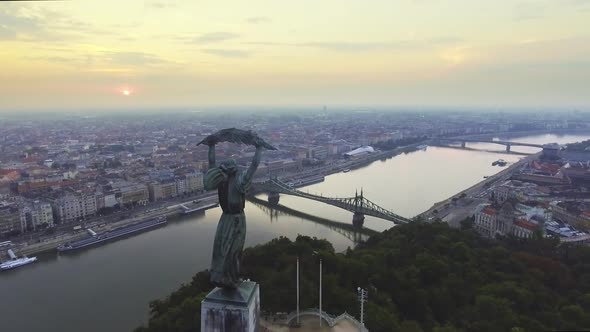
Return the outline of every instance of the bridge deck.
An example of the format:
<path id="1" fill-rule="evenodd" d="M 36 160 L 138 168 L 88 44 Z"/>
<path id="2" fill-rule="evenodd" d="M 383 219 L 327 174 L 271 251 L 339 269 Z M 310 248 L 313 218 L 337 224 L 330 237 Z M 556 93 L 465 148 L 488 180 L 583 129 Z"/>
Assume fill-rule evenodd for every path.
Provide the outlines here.
<path id="1" fill-rule="evenodd" d="M 483 139 L 455 138 L 436 138 L 435 140 L 441 141 L 454 142 L 458 142 L 487 143 L 504 145 L 508 146 L 519 146 L 534 147 L 541 148 L 544 146 L 541 144 L 527 143 L 510 141 L 490 140 Z"/>

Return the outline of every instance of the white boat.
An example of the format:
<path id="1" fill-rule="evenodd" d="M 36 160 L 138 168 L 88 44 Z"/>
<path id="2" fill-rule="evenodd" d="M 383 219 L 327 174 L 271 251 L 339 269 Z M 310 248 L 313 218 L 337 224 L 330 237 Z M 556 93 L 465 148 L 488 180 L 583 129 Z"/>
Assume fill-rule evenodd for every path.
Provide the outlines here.
<path id="1" fill-rule="evenodd" d="M 7 270 L 12 269 L 29 264 L 33 263 L 37 261 L 37 257 L 28 257 L 24 256 L 24 257 L 11 260 L 0 264 L 0 270 Z"/>
<path id="2" fill-rule="evenodd" d="M 422 150 L 426 150 L 428 146 L 429 145 L 423 144 L 418 146 L 417 145 L 417 149 Z"/>
<path id="3" fill-rule="evenodd" d="M 502 159 L 499 159 L 495 161 L 492 164 L 492 166 L 497 166 L 495 165 L 502 166 L 500 167 L 506 166 L 507 162 L 506 161 Z"/>
<path id="4" fill-rule="evenodd" d="M 346 173 L 350 171 L 351 170 L 347 168 L 342 171 L 345 173 Z"/>

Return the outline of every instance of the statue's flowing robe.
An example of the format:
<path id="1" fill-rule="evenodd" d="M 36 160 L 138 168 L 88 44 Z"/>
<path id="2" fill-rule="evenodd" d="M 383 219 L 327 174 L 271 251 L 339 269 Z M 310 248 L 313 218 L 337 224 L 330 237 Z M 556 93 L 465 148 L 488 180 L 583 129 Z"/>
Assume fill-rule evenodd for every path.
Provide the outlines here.
<path id="1" fill-rule="evenodd" d="M 219 199 L 223 212 L 217 227 L 214 243 L 212 259 L 210 271 L 212 283 L 218 287 L 235 288 L 240 281 L 239 279 L 240 259 L 244 244 L 246 232 L 246 220 L 244 212 L 245 199 L 245 195 L 250 185 L 250 180 L 243 172 L 238 171 L 233 175 L 228 177 L 219 167 L 213 167 L 207 172 L 204 178 L 204 185 L 206 190 L 218 189 Z"/>

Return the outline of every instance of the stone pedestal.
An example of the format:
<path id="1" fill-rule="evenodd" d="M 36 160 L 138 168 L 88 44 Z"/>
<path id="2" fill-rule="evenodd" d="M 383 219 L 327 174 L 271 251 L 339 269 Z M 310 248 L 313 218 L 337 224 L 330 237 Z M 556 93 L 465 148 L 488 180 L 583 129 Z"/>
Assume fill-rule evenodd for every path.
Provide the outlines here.
<path id="1" fill-rule="evenodd" d="M 217 287 L 207 295 L 201 304 L 201 332 L 259 332 L 260 308 L 260 293 L 258 284 L 251 281 L 244 281 L 234 290 L 228 290 Z"/>

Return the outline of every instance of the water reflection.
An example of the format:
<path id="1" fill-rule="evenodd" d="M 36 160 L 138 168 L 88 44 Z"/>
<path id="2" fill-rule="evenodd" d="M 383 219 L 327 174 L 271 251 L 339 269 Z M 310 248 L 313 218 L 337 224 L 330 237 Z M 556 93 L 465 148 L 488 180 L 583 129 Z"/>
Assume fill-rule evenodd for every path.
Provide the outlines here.
<path id="1" fill-rule="evenodd" d="M 271 203 L 257 197 L 252 197 L 248 199 L 252 204 L 268 215 L 269 215 L 271 220 L 278 220 L 280 216 L 289 216 L 302 218 L 301 220 L 313 222 L 324 226 L 331 230 L 336 232 L 344 236 L 354 243 L 355 245 L 366 240 L 369 236 L 379 233 L 366 227 L 358 228 L 349 223 L 344 223 L 308 214 L 298 210 L 292 209 L 277 203 Z"/>

